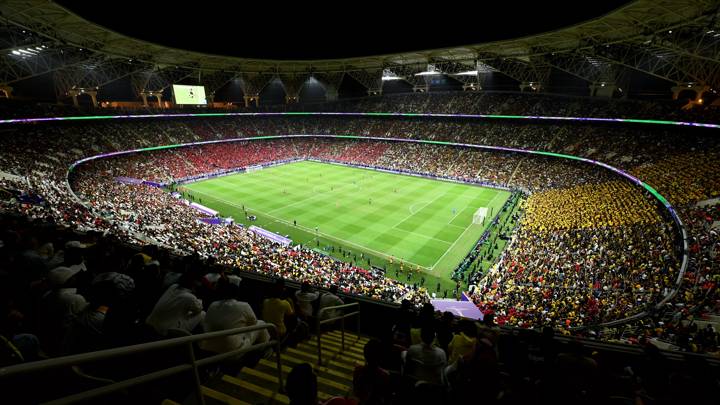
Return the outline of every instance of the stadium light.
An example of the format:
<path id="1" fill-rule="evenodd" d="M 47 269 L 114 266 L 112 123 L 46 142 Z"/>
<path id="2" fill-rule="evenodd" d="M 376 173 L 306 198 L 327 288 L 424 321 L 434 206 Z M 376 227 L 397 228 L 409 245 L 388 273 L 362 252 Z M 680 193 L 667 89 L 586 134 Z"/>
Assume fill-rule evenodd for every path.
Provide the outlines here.
<path id="1" fill-rule="evenodd" d="M 437 69 L 434 64 L 428 64 L 427 66 L 427 70 L 422 72 L 415 73 L 414 75 L 417 76 L 439 75 L 443 73 Z"/>
<path id="2" fill-rule="evenodd" d="M 18 56 L 24 59 L 33 56 L 37 56 L 43 49 L 40 47 L 28 47 L 26 48 L 20 48 L 12 50 L 8 55 L 11 55 Z"/>
<path id="3" fill-rule="evenodd" d="M 476 67 L 478 74 L 481 73 L 492 73 L 497 71 L 497 69 L 496 69 L 491 66 L 479 61 L 476 62 Z"/>
<path id="4" fill-rule="evenodd" d="M 477 71 L 479 70 L 473 70 L 471 71 L 467 71 L 461 72 L 454 74 L 457 76 L 477 76 L 479 72 Z"/>
<path id="5" fill-rule="evenodd" d="M 388 69 L 383 69 L 383 74 L 381 80 L 383 81 L 398 80 L 402 80 L 402 77 L 397 76 L 397 75 Z"/>

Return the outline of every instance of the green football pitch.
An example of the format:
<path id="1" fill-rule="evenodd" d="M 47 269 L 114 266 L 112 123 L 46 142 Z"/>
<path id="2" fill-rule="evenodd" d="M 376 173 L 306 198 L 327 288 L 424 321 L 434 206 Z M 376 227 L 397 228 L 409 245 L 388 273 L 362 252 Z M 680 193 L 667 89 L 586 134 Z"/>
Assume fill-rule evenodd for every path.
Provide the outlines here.
<path id="1" fill-rule="evenodd" d="M 303 161 L 275 166 L 251 172 L 220 177 L 188 184 L 182 187 L 198 202 L 219 211 L 221 216 L 234 218 L 236 222 L 260 227 L 290 237 L 293 241 L 346 261 L 354 261 L 360 266 L 372 265 L 387 269 L 387 275 L 405 282 L 410 276 L 413 281 L 425 276 L 427 286 L 434 286 L 437 281 L 449 289 L 454 286 L 449 276 L 481 236 L 486 226 L 510 196 L 509 192 L 490 188 L 318 162 Z M 489 209 L 486 224 L 473 224 L 473 215 L 481 206 Z M 244 211 L 257 217 L 256 221 L 247 221 Z M 401 261 L 404 271 L 399 273 Z"/>

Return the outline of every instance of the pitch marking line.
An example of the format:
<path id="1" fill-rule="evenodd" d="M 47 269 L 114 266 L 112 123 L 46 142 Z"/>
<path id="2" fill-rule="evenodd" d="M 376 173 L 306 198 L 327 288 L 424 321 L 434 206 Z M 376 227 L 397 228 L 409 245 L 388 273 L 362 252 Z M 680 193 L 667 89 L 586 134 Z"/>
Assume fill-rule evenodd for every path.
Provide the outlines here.
<path id="1" fill-rule="evenodd" d="M 441 197 L 445 196 L 447 192 L 448 191 L 445 191 L 426 203 L 420 209 L 415 212 L 412 212 L 412 207 L 418 204 L 419 203 L 415 203 L 413 204 L 409 207 L 410 213 L 410 214 L 392 226 L 391 229 L 395 228 L 400 229 L 396 227 L 405 221 L 421 211 L 426 207 Z"/>
<path id="2" fill-rule="evenodd" d="M 452 217 L 450 221 L 448 221 L 448 224 L 451 224 L 458 215 L 470 206 L 466 205 L 460 210 L 458 210 L 456 214 Z"/>
<path id="3" fill-rule="evenodd" d="M 473 223 L 470 223 L 455 241 L 445 252 L 435 263 L 432 267 L 431 265 L 430 271 L 434 270 L 437 265 L 454 247 L 457 243 L 457 242 L 461 240 L 465 233 L 472 227 Z"/>
<path id="4" fill-rule="evenodd" d="M 394 258 L 398 260 L 430 271 L 434 270 L 437 265 L 454 247 L 472 226 L 472 221 L 465 229 L 461 226 L 448 223 L 446 226 L 456 227 L 464 230 L 455 240 L 452 244 L 446 241 L 429 236 L 397 228 L 398 225 L 421 211 L 439 198 L 445 195 L 449 191 L 445 191 L 431 200 L 426 202 L 421 201 L 412 204 L 409 208 L 411 214 L 406 217 L 389 229 L 395 229 L 429 239 L 435 240 L 450 245 L 440 258 L 429 268 L 406 260 L 400 260 L 391 255 L 386 254 L 356 243 L 318 231 L 317 233 L 329 239 L 338 241 L 373 253 L 384 258 Z M 202 194 L 237 208 L 241 208 L 238 204 L 204 193 L 192 190 L 196 193 Z M 288 225 L 295 226 L 290 222 L 267 213 L 256 209 L 250 209 L 272 218 L 277 221 Z M 320 195 L 329 193 L 326 191 L 288 205 L 269 211 L 274 212 L 311 199 Z M 314 229 L 298 225 L 298 227 L 311 234 L 314 232 Z M 413 213 L 412 209 L 415 205 L 424 203 L 423 207 Z M 501 193 L 496 193 L 487 205 L 491 205 Z M 338 187 L 338 189 L 352 185 L 347 183 L 346 185 Z M 228 184 L 232 184 L 221 179 L 221 183 Z M 463 210 L 468 208 L 467 204 Z M 455 215 L 457 216 L 462 210 Z"/>
<path id="5" fill-rule="evenodd" d="M 434 270 L 438 263 L 444 258 L 447 253 L 451 251 L 456 243 L 462 238 L 467 231 L 468 230 L 472 227 L 473 223 L 471 223 L 456 240 L 448 249 L 436 262 L 430 269 L 431 271 Z M 500 194 L 501 193 L 497 193 L 490 202 L 490 206 L 492 203 Z"/>
<path id="6" fill-rule="evenodd" d="M 409 210 L 409 211 L 411 214 L 407 217 L 405 218 L 408 218 L 416 213 L 414 210 L 413 212 L 413 207 L 414 207 L 419 204 L 424 204 L 426 205 L 433 201 L 431 200 L 427 200 L 429 201 L 419 201 L 414 203 L 410 205 Z M 421 209 L 417 211 L 418 212 L 423 209 L 421 207 Z M 405 221 L 404 220 L 400 221 L 401 222 Z"/>
<path id="7" fill-rule="evenodd" d="M 430 236 L 423 234 L 394 227 L 389 229 L 394 229 L 414 235 L 426 239 L 434 240 L 445 244 L 450 245 L 452 242 Z M 264 215 L 272 216 L 269 214 L 289 207 L 292 205 L 304 202 L 319 195 L 325 194 L 330 191 L 320 192 L 315 192 L 316 188 L 319 188 L 323 186 L 316 186 L 312 190 L 316 193 L 311 196 L 292 204 L 291 204 L 272 210 Z M 398 225 L 413 215 L 412 213 L 411 215 L 407 217 L 398 223 Z M 230 184 L 222 180 L 218 181 L 222 184 Z M 256 210 L 255 211 L 261 212 L 263 211 Z M 342 186 L 337 188 L 339 189 L 343 187 Z M 433 201 L 431 200 L 427 205 Z M 421 208 L 418 212 L 422 210 Z"/>
<path id="8" fill-rule="evenodd" d="M 280 207 L 272 210 L 264 214 L 271 215 L 268 213 L 272 213 L 283 210 L 292 206 L 304 203 L 310 200 L 331 192 L 331 191 L 317 192 L 313 189 L 314 194 L 308 197 Z M 348 186 L 347 184 L 343 186 L 340 186 L 336 189 L 334 191 L 342 189 Z M 223 184 L 231 184 L 220 179 L 219 183 Z M 320 185 L 315 187 L 321 187 Z M 229 188 L 225 189 L 233 190 Z M 257 210 L 255 211 L 262 212 Z"/>
<path id="9" fill-rule="evenodd" d="M 427 239 L 435 240 L 436 241 L 449 245 L 453 242 L 448 241 L 423 234 L 417 233 L 412 231 L 408 231 L 400 228 L 395 228 L 396 230 L 410 234 Z"/>
<path id="10" fill-rule="evenodd" d="M 360 248 L 362 250 L 368 251 L 386 259 L 393 258 L 396 260 L 419 267 L 426 270 L 430 270 L 432 269 L 407 260 L 401 260 L 391 255 L 386 254 L 353 242 L 321 232 L 315 232 L 315 230 L 298 224 L 297 227 L 302 229 L 311 234 L 318 234 L 333 240 Z M 246 207 L 248 211 L 253 211 L 272 218 L 278 222 L 280 222 L 290 226 L 295 226 L 290 222 L 259 210 Z M 205 195 L 215 200 L 237 208 L 241 208 L 238 204 L 201 192 L 193 190 L 194 193 Z"/>
<path id="11" fill-rule="evenodd" d="M 448 225 L 452 225 L 451 223 L 454 221 L 457 216 L 465 210 L 473 207 L 469 205 L 465 205 L 462 209 L 457 211 L 457 212 L 451 219 L 448 223 Z M 493 205 L 491 204 L 500 193 L 498 192 L 499 193 L 495 193 L 494 197 L 490 200 L 486 202 L 482 203 L 483 204 Z M 477 207 L 480 208 L 484 208 L 481 206 Z M 461 228 L 463 227 L 459 226 L 457 226 Z M 458 225 L 454 225 L 452 226 L 456 226 Z"/>
<path id="12" fill-rule="evenodd" d="M 490 201 L 488 205 L 492 205 L 492 204 L 499 195 L 501 195 L 501 193 L 499 192 L 495 194 L 495 195 Z"/>

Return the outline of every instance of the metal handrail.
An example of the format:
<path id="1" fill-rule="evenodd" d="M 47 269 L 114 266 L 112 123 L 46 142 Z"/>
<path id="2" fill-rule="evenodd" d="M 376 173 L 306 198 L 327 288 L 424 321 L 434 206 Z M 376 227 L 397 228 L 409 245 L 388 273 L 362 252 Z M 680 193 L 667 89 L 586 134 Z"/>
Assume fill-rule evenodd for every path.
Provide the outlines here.
<path id="1" fill-rule="evenodd" d="M 0 368 L 0 379 L 25 374 L 56 368 L 76 365 L 118 357 L 184 345 L 188 346 L 190 361 L 186 363 L 163 369 L 60 398 L 44 403 L 56 405 L 65 404 L 86 400 L 187 371 L 192 371 L 194 377 L 198 402 L 203 405 L 205 404 L 198 372 L 199 367 L 215 363 L 245 353 L 273 347 L 276 353 L 279 392 L 282 391 L 283 383 L 280 344 L 279 340 L 274 340 L 196 360 L 193 343 L 205 340 L 267 329 L 277 332 L 277 327 L 273 324 L 264 324 L 205 333 L 122 347 L 79 354 L 21 364 Z"/>
<path id="2" fill-rule="evenodd" d="M 317 324 L 317 338 L 318 360 L 318 365 L 322 364 L 321 334 L 322 332 L 320 325 L 341 320 L 341 350 L 344 350 L 345 324 L 345 318 L 357 315 L 359 320 L 360 310 L 348 313 L 332 318 L 321 320 L 321 315 L 327 311 L 355 307 L 359 307 L 359 303 L 355 302 L 354 303 L 339 305 L 338 306 L 326 307 L 319 310 L 317 316 L 318 321 Z"/>

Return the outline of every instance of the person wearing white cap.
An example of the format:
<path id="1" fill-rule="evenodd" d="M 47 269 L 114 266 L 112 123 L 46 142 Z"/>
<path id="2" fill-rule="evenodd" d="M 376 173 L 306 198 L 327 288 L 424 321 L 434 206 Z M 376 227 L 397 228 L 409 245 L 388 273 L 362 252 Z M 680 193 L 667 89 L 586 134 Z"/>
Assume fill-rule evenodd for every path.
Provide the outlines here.
<path id="1" fill-rule="evenodd" d="M 337 285 L 332 285 L 329 290 L 329 291 L 320 295 L 319 309 L 336 306 L 343 305 L 344 303 L 342 299 L 336 295 L 338 291 Z M 341 310 L 328 310 L 323 312 L 322 319 L 328 319 L 336 317 L 341 316 L 343 311 Z"/>
<path id="2" fill-rule="evenodd" d="M 221 280 L 218 286 L 218 295 L 219 299 L 211 304 L 202 323 L 205 332 L 209 332 L 264 324 L 263 320 L 258 320 L 254 312 L 248 303 L 236 299 L 239 291 L 238 287 L 229 281 Z M 204 350 L 216 353 L 222 353 L 269 341 L 270 337 L 268 330 L 258 330 L 251 332 L 207 340 L 200 342 L 200 347 Z M 239 361 L 244 355 L 240 355 L 232 360 Z"/>
<path id="3" fill-rule="evenodd" d="M 49 355 L 55 355 L 60 354 L 61 345 L 76 315 L 84 309 L 87 303 L 84 297 L 76 292 L 75 283 L 75 276 L 80 270 L 62 266 L 51 270 L 47 275 L 46 280 L 52 289 L 42 297 L 39 311 L 41 344 Z"/>
<path id="4" fill-rule="evenodd" d="M 200 285 L 200 280 L 191 274 L 185 273 L 181 277 L 177 284 L 171 285 L 160 298 L 149 315 L 146 320 L 146 324 L 150 326 L 159 334 L 163 336 L 167 335 L 168 331 L 172 329 L 179 329 L 191 333 L 202 320 L 205 315 L 203 308 L 202 301 L 196 297 L 195 291 Z"/>
<path id="5" fill-rule="evenodd" d="M 65 243 L 65 248 L 68 249 L 83 249 L 89 246 L 80 242 L 76 240 L 72 240 L 74 241 L 69 241 Z"/>
<path id="6" fill-rule="evenodd" d="M 320 294 L 316 291 L 312 291 L 312 288 L 309 282 L 302 282 L 300 290 L 296 291 L 295 296 L 297 303 L 298 312 L 302 317 L 306 319 L 310 318 L 313 314 L 313 303 L 318 299 Z"/>
<path id="7" fill-rule="evenodd" d="M 78 241 L 69 241 L 65 243 L 64 260 L 63 265 L 72 269 L 76 269 L 79 271 L 88 271 L 85 264 L 82 250 L 89 246 Z"/>

